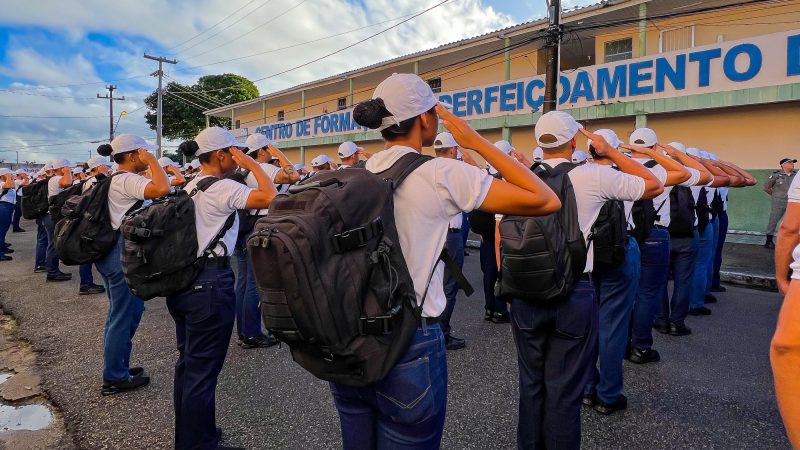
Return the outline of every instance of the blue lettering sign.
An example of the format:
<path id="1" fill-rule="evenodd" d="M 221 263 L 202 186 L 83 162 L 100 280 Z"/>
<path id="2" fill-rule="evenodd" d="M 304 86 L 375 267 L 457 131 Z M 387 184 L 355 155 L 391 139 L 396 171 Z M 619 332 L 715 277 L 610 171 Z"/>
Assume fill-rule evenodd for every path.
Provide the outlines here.
<path id="1" fill-rule="evenodd" d="M 689 62 L 698 62 L 699 64 L 698 76 L 699 80 L 699 87 L 706 87 L 710 85 L 710 60 L 722 57 L 721 56 L 721 49 L 717 48 L 689 53 Z"/>
<path id="2" fill-rule="evenodd" d="M 597 100 L 603 100 L 607 98 L 625 97 L 627 92 L 627 64 L 622 64 L 614 67 L 613 76 L 610 75 L 609 69 L 605 67 L 598 69 L 597 74 Z"/>
<path id="3" fill-rule="evenodd" d="M 628 94 L 632 96 L 639 95 L 653 94 L 653 89 L 652 85 L 647 85 L 641 86 L 641 82 L 652 80 L 652 72 L 641 73 L 639 70 L 653 68 L 653 60 L 648 61 L 643 61 L 629 64 L 629 81 Z"/>
<path id="4" fill-rule="evenodd" d="M 788 37 L 787 47 L 788 45 L 787 58 L 787 76 L 791 76 L 800 74 L 800 35 L 794 35 Z"/>
<path id="5" fill-rule="evenodd" d="M 570 94 L 570 85 L 571 87 L 570 80 L 566 77 L 562 75 L 559 77 L 560 85 L 562 90 L 562 94 L 558 100 L 558 104 L 562 104 L 567 102 L 569 98 Z"/>
<path id="6" fill-rule="evenodd" d="M 457 116 L 462 117 L 466 115 L 466 112 L 461 108 L 464 108 L 466 104 L 465 100 L 466 94 L 465 92 L 458 92 L 453 94 L 453 113 Z"/>
<path id="7" fill-rule="evenodd" d="M 572 92 L 570 103 L 575 103 L 582 97 L 589 101 L 594 101 L 594 94 L 589 75 L 586 71 L 579 69 Z"/>
<path id="8" fill-rule="evenodd" d="M 513 102 L 515 99 L 514 94 L 515 96 L 514 90 L 516 87 L 516 83 L 511 83 L 507 84 L 503 84 L 500 88 L 500 111 L 514 111 L 516 108 Z"/>
<path id="9" fill-rule="evenodd" d="M 543 80 L 539 79 L 534 79 L 529 82 L 526 87 L 525 92 L 525 100 L 528 106 L 534 111 L 538 111 L 541 107 L 544 101 L 544 98 L 542 94 L 535 98 L 533 96 L 533 89 L 537 88 L 543 91 L 545 88 L 545 84 Z"/>
<path id="10" fill-rule="evenodd" d="M 723 63 L 723 69 L 726 77 L 732 81 L 740 82 L 750 80 L 758 74 L 762 65 L 762 54 L 760 49 L 755 45 L 747 43 L 748 44 L 740 44 L 733 47 L 726 53 Z M 741 54 L 748 54 L 748 68 L 742 72 L 738 72 L 736 68 L 736 59 Z"/>
<path id="11" fill-rule="evenodd" d="M 676 55 L 676 63 L 674 69 L 666 58 L 660 58 L 656 59 L 656 81 L 655 88 L 656 92 L 663 92 L 665 89 L 665 79 L 668 78 L 673 87 L 678 90 L 682 90 L 685 89 L 686 77 L 686 55 Z"/>
<path id="12" fill-rule="evenodd" d="M 467 96 L 467 116 L 471 116 L 475 114 L 483 114 L 482 109 L 481 102 L 483 95 L 482 91 L 477 89 L 468 91 Z"/>
<path id="13" fill-rule="evenodd" d="M 499 90 L 498 86 L 490 86 L 485 89 L 484 96 L 484 113 L 490 113 L 492 109 L 491 108 L 492 104 L 497 102 L 498 100 L 497 94 Z"/>

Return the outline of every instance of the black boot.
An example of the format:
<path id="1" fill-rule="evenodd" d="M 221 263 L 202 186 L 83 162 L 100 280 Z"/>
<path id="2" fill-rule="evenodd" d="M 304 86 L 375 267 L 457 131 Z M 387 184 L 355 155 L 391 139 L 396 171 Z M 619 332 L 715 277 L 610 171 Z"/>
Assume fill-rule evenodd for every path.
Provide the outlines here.
<path id="1" fill-rule="evenodd" d="M 766 235 L 766 242 L 764 245 L 764 247 L 770 249 L 774 249 L 775 247 L 775 245 L 773 241 L 773 235 Z"/>

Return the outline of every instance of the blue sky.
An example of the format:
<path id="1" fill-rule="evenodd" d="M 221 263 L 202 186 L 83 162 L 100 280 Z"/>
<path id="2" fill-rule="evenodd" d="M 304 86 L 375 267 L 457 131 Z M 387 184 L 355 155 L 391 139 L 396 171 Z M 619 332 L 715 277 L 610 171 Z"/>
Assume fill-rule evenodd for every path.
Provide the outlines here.
<path id="1" fill-rule="evenodd" d="M 164 68 L 170 77 L 187 84 L 206 74 L 233 72 L 254 80 L 307 62 L 371 35 L 433 5 L 437 0 L 200 0 L 121 0 L 114 2 L 99 0 L 27 0 L 7 3 L 0 18 L 0 159 L 14 161 L 19 151 L 20 160 L 41 162 L 58 157 L 84 161 L 99 141 L 108 135 L 108 102 L 96 99 L 96 94 L 103 94 L 106 81 L 118 86 L 115 96 L 125 95 L 126 101 L 115 102 L 115 111 L 125 110 L 132 113 L 120 120 L 117 132 L 135 133 L 153 141 L 155 133 L 145 125 L 142 99 L 156 88 L 156 80 L 148 75 L 155 69 L 155 62 L 141 58 L 145 52 L 178 58 L 180 64 Z M 546 12 L 545 0 L 453 0 L 360 45 L 312 65 L 257 83 L 262 94 L 383 60 L 544 16 Z M 565 7 L 594 3 L 594 1 L 565 1 Z M 298 46 L 297 44 L 347 32 L 340 36 Z M 234 58 L 241 58 L 229 63 L 210 64 Z M 276 50 L 261 56 L 245 57 L 270 50 Z M 75 117 L 53 119 L 40 116 Z"/>

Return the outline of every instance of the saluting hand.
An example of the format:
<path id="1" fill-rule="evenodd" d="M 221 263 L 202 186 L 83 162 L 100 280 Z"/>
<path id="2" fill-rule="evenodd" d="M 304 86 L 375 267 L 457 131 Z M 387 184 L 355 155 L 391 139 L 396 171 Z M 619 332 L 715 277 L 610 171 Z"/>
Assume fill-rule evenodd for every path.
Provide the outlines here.
<path id="1" fill-rule="evenodd" d="M 444 127 L 451 133 L 458 144 L 463 148 L 467 148 L 476 149 L 480 148 L 482 143 L 487 140 L 478 134 L 464 119 L 458 117 L 442 105 L 437 103 L 435 107 L 436 111 L 440 118 Z"/>
<path id="2" fill-rule="evenodd" d="M 252 171 L 254 167 L 258 167 L 258 164 L 255 160 L 244 153 L 238 148 L 234 147 L 230 147 L 230 153 L 232 158 L 237 165 L 242 168 L 248 170 Z"/>
<path id="3" fill-rule="evenodd" d="M 579 131 L 590 140 L 591 140 L 591 144 L 594 149 L 596 154 L 600 157 L 606 157 L 614 150 L 607 142 L 603 136 L 592 133 L 580 127 Z"/>

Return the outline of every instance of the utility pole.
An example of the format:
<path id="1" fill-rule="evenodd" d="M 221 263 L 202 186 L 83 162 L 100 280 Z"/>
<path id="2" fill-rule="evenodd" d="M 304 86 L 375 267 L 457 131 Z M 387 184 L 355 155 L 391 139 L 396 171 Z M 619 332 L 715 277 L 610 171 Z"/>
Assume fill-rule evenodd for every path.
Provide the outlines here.
<path id="1" fill-rule="evenodd" d="M 113 109 L 113 100 L 125 100 L 124 96 L 117 98 L 113 97 L 113 92 L 117 87 L 114 85 L 107 85 L 106 88 L 109 93 L 108 95 L 100 96 L 100 94 L 96 94 L 98 99 L 109 99 L 109 143 L 113 140 L 114 136 Z"/>
<path id="2" fill-rule="evenodd" d="M 550 25 L 547 30 L 546 43 L 546 56 L 547 62 L 544 99 L 543 108 L 544 113 L 557 109 L 557 94 L 560 72 L 560 46 L 562 34 L 561 17 L 561 4 L 560 0 L 548 0 L 548 12 Z"/>
<path id="3" fill-rule="evenodd" d="M 162 103 L 163 91 L 162 87 L 163 79 L 163 63 L 177 64 L 177 60 L 170 60 L 165 57 L 156 57 L 145 53 L 144 58 L 156 61 L 159 63 L 158 70 L 152 73 L 151 76 L 158 76 L 157 107 L 157 132 L 156 143 L 158 147 L 157 152 L 157 157 L 161 158 L 162 152 L 161 148 L 162 132 Z"/>

